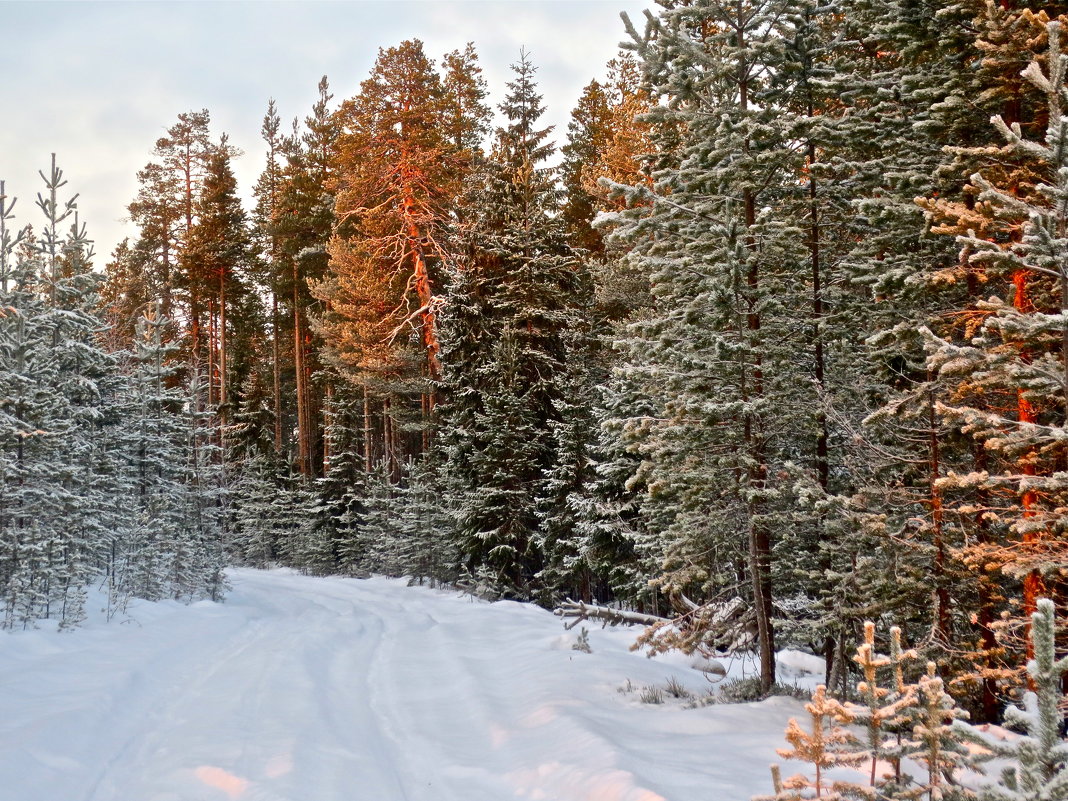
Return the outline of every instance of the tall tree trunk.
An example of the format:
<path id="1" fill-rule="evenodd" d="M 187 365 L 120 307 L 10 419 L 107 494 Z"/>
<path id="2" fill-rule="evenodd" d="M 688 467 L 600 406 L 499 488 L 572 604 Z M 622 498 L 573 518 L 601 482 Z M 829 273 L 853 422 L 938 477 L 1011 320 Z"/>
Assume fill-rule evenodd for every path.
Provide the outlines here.
<path id="1" fill-rule="evenodd" d="M 829 441 L 827 417 L 824 407 L 824 399 L 826 394 L 825 361 L 823 338 L 824 305 L 822 291 L 821 248 L 821 234 L 817 183 L 814 171 L 816 160 L 816 147 L 814 141 L 810 139 L 807 144 L 807 163 L 809 210 L 809 231 L 808 244 L 810 260 L 812 291 L 812 323 L 811 332 L 813 352 L 813 372 L 818 394 L 816 412 L 816 435 L 814 467 L 818 484 L 824 496 L 829 495 Z M 826 574 L 831 569 L 830 548 L 824 545 L 825 517 L 821 511 L 816 520 L 816 546 L 819 550 L 818 562 L 822 573 Z M 829 687 L 834 668 L 834 661 L 837 650 L 834 635 L 828 634 L 824 641 L 825 679 Z M 809 100 L 807 112 L 810 119 L 814 117 L 814 105 Z"/>
<path id="2" fill-rule="evenodd" d="M 412 260 L 414 286 L 420 305 L 421 334 L 426 355 L 426 361 L 431 380 L 436 381 L 440 379 L 441 371 L 439 354 L 440 348 L 436 326 L 436 314 L 434 310 L 434 298 L 423 241 L 424 236 L 417 219 L 417 205 L 415 195 L 413 170 L 405 147 L 402 151 L 402 179 L 403 183 L 402 210 L 407 238 L 407 244 Z"/>
<path id="3" fill-rule="evenodd" d="M 392 417 L 391 406 L 391 401 L 388 397 L 383 400 L 383 425 L 384 455 L 390 480 L 394 483 L 400 482 L 399 463 L 397 458 L 395 422 Z"/>
<path id="4" fill-rule="evenodd" d="M 932 628 L 936 639 L 941 645 L 948 645 L 950 641 L 950 600 L 945 567 L 947 552 L 944 536 L 944 510 L 941 491 L 937 484 L 940 477 L 940 444 L 936 419 L 934 391 L 932 387 L 929 391 L 928 416 L 928 426 L 929 467 L 928 485 L 932 530 L 932 544 L 934 551 L 933 576 L 935 608 Z M 933 375 L 928 373 L 928 382 L 933 381 Z"/>
<path id="5" fill-rule="evenodd" d="M 202 359 L 202 345 L 201 318 L 203 311 L 198 287 L 199 283 L 199 276 L 192 275 L 188 276 L 191 285 L 190 298 L 190 312 L 192 363 L 194 373 L 199 376 Z M 193 227 L 194 205 L 193 178 L 193 157 L 192 144 L 187 142 L 185 145 L 180 168 L 183 182 L 183 209 L 185 220 L 185 227 L 183 249 L 188 246 L 188 239 Z M 196 403 L 198 410 L 203 410 L 204 397 L 200 389 Z M 210 396 L 211 378 L 209 367 L 208 390 Z M 212 403 L 209 397 L 208 404 Z"/>
<path id="6" fill-rule="evenodd" d="M 325 403 L 323 407 L 323 422 L 325 434 L 323 442 L 322 475 L 326 475 L 329 469 L 330 461 L 334 447 L 331 440 L 332 436 L 331 416 L 332 412 L 332 401 L 334 393 L 334 388 L 332 382 L 326 382 L 325 393 Z"/>
<path id="7" fill-rule="evenodd" d="M 767 485 L 766 450 L 759 424 L 751 404 L 763 396 L 763 380 L 762 359 L 758 348 L 753 348 L 749 402 L 744 421 L 744 436 L 750 461 L 747 478 L 748 492 L 751 499 L 748 504 L 749 565 L 758 632 L 758 644 L 762 690 L 769 691 L 775 680 L 774 630 L 772 621 L 771 552 L 771 540 L 766 521 L 761 518 L 762 513 L 760 495 Z M 756 259 L 755 244 L 750 236 L 749 261 L 747 273 L 748 300 L 747 325 L 751 346 L 759 335 L 761 321 L 757 300 L 759 289 L 759 265 Z M 744 193 L 746 227 L 751 230 L 755 225 L 755 199 L 748 188 Z"/>
<path id="8" fill-rule="evenodd" d="M 300 473 L 307 478 L 311 475 L 311 460 L 310 433 L 308 429 L 308 420 L 307 397 L 305 384 L 304 339 L 299 288 L 299 268 L 295 259 L 293 265 L 293 299 L 294 353 L 295 383 L 297 410 L 298 464 Z"/>
<path id="9" fill-rule="evenodd" d="M 363 433 L 364 467 L 365 473 L 370 474 L 373 468 L 373 456 L 371 430 L 371 409 L 369 388 L 365 385 L 363 389 Z"/>
<path id="10" fill-rule="evenodd" d="M 217 404 L 216 384 L 217 368 L 216 356 L 217 350 L 217 312 L 214 298 L 209 296 L 207 313 L 208 325 L 207 370 L 208 381 L 207 392 L 207 402 L 209 407 Z"/>
<path id="11" fill-rule="evenodd" d="M 1036 607 L 1037 599 L 1045 593 L 1045 583 L 1038 570 L 1031 570 L 1023 579 L 1023 611 L 1027 620 Z M 1019 270 L 1012 276 L 1015 287 L 1014 298 L 1014 307 L 1024 313 L 1033 312 L 1033 306 L 1027 293 L 1028 275 L 1027 270 Z M 1020 423 L 1034 423 L 1038 419 L 1035 410 L 1022 389 L 1017 389 L 1017 414 Z M 1032 489 L 1028 489 L 1023 492 L 1021 499 L 1024 521 L 1030 520 L 1036 517 L 1037 493 Z M 1020 467 L 1022 474 L 1026 476 L 1033 476 L 1037 473 L 1034 461 L 1035 454 L 1031 452 L 1021 460 Z M 1039 539 L 1039 535 L 1028 529 L 1023 536 L 1024 551 L 1030 555 Z M 1030 638 L 1028 638 L 1028 657 L 1033 656 Z M 1022 358 L 1028 360 L 1029 354 L 1022 353 Z"/>
<path id="12" fill-rule="evenodd" d="M 422 451 L 424 454 L 430 451 L 432 435 L 432 420 L 434 404 L 434 397 L 432 393 L 421 393 L 422 439 Z"/>
<path id="13" fill-rule="evenodd" d="M 204 390 L 200 385 L 201 377 L 201 310 L 198 296 L 195 289 L 191 291 L 190 300 L 191 369 L 196 380 L 196 396 L 194 400 L 197 411 L 203 411 L 205 399 Z"/>
<path id="14" fill-rule="evenodd" d="M 748 516 L 749 567 L 758 632 L 758 644 L 762 689 L 767 692 L 775 682 L 774 630 L 772 621 L 771 552 L 771 538 L 766 521 L 761 519 L 761 495 L 767 483 L 766 450 L 759 424 L 752 410 L 752 403 L 764 395 L 762 357 L 759 347 L 751 347 L 758 341 L 761 324 L 759 305 L 760 272 L 754 235 L 756 197 L 748 185 L 743 191 L 747 252 L 747 327 L 751 349 L 752 377 L 744 423 L 744 438 L 750 462 L 747 479 L 749 497 Z M 748 111 L 748 65 L 742 57 L 738 65 L 739 108 L 743 115 Z M 736 21 L 739 53 L 744 53 L 746 46 L 742 16 L 740 12 Z M 744 151 L 749 152 L 750 144 L 747 140 Z"/>
<path id="15" fill-rule="evenodd" d="M 228 422 L 229 411 L 228 406 L 227 383 L 227 355 L 226 304 L 226 279 L 225 270 L 220 274 L 219 287 L 218 341 L 219 345 L 218 361 L 219 381 L 218 397 L 220 422 L 220 445 L 224 435 L 224 430 Z"/>
<path id="16" fill-rule="evenodd" d="M 277 294 L 272 290 L 272 337 L 274 424 L 274 448 L 276 455 L 281 453 L 283 442 L 282 409 L 281 396 L 281 376 L 279 330 L 278 299 Z"/>
<path id="17" fill-rule="evenodd" d="M 996 722 L 1000 716 L 997 681 L 990 673 L 997 667 L 995 655 L 999 648 L 994 629 L 996 618 L 994 605 L 996 594 L 995 584 L 985 565 L 986 560 L 982 558 L 979 568 L 977 591 L 978 597 L 977 623 L 980 637 L 980 646 L 984 654 L 981 662 L 987 673 L 981 683 L 981 705 L 984 722 Z M 990 542 L 989 526 L 985 516 L 985 508 L 989 500 L 986 491 L 979 490 L 976 499 L 979 510 L 975 516 L 976 539 L 981 549 Z M 975 471 L 986 470 L 986 452 L 978 442 L 973 441 L 972 448 Z"/>

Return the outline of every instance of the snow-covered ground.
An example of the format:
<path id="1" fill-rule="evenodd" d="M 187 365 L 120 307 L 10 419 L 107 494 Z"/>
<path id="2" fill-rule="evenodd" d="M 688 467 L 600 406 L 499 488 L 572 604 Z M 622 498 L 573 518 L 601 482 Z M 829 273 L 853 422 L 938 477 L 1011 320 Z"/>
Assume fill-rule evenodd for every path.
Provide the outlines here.
<path id="1" fill-rule="evenodd" d="M 577 637 L 545 610 L 512 602 L 487 603 L 386 579 L 308 578 L 286 571 L 234 570 L 232 591 L 224 604 L 138 604 L 125 622 L 92 621 L 77 632 L 29 631 L 0 636 L 0 801 L 508 801 L 515 798 L 554 801 L 747 801 L 752 794 L 770 792 L 769 769 L 788 717 L 802 713 L 800 701 L 777 697 L 761 703 L 684 708 L 681 703 L 647 704 L 639 700 L 644 687 L 662 687 L 672 677 L 695 694 L 708 694 L 709 682 L 682 657 L 648 659 L 627 649 L 636 631 L 589 626 L 590 655 L 571 648 Z M 804 655 L 794 655 L 782 672 L 814 685 Z"/>

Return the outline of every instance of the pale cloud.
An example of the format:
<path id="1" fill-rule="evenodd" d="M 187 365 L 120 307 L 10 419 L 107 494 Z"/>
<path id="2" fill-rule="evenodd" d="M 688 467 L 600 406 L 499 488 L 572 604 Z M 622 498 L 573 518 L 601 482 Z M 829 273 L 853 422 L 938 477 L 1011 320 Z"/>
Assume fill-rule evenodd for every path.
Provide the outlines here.
<path id="1" fill-rule="evenodd" d="M 100 264 L 131 227 L 120 222 L 136 190 L 136 173 L 147 161 L 154 143 L 183 111 L 210 109 L 215 135 L 225 131 L 245 155 L 234 165 L 243 191 L 247 195 L 264 162 L 259 130 L 269 97 L 275 97 L 283 121 L 309 113 L 320 76 L 329 75 L 336 102 L 357 92 L 380 49 L 410 38 L 421 38 L 432 58 L 474 41 L 495 103 L 500 101 L 522 46 L 531 53 L 548 110 L 546 120 L 560 139 L 583 86 L 601 74 L 625 33 L 618 14 L 624 10 L 636 19 L 648 4 L 640 0 L 413 0 L 378 2 L 0 2 L 0 25 L 5 43 L 0 50 L 0 178 L 6 179 L 9 194 L 20 195 L 19 222 L 33 221 L 32 201 L 41 183 L 37 175 L 55 151 L 96 240 Z"/>

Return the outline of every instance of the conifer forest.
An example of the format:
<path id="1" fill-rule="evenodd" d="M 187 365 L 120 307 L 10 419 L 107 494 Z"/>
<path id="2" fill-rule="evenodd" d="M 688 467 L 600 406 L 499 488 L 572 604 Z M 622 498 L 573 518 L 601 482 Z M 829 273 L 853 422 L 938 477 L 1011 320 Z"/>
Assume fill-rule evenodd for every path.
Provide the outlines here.
<path id="1" fill-rule="evenodd" d="M 820 686 L 807 705 L 813 724 L 790 723 L 782 756 L 809 762 L 806 777 L 767 776 L 768 799 L 1068 799 L 1068 746 L 1062 738 L 1068 666 L 1068 508 L 1068 3 L 985 0 L 663 0 L 643 18 L 622 16 L 619 52 L 583 90 L 564 131 L 545 124 L 547 98 L 539 87 L 537 52 L 517 52 L 506 86 L 488 85 L 477 45 L 438 54 L 415 38 L 384 45 L 353 97 L 336 97 L 324 76 L 311 109 L 283 109 L 264 97 L 261 174 L 254 187 L 239 187 L 232 165 L 241 155 L 205 108 L 161 121 L 125 210 L 137 231 L 107 255 L 93 252 L 93 221 L 79 214 L 77 168 L 57 153 L 33 187 L 0 182 L 0 628 L 30 630 L 46 619 L 77 629 L 99 590 L 110 618 L 134 600 L 225 601 L 229 568 L 285 568 L 313 576 L 393 576 L 486 598 L 533 602 L 571 623 L 641 622 L 640 644 L 648 653 L 755 654 L 754 699 L 777 692 L 776 655 L 790 648 L 820 659 Z M 1015 764 L 998 783 L 977 791 L 955 783 L 983 736 L 955 719 L 1016 727 L 1022 738 L 988 747 Z M 830 782 L 823 773 L 847 764 L 872 777 L 864 786 Z M 902 758 L 927 766 L 924 776 L 902 781 Z"/>

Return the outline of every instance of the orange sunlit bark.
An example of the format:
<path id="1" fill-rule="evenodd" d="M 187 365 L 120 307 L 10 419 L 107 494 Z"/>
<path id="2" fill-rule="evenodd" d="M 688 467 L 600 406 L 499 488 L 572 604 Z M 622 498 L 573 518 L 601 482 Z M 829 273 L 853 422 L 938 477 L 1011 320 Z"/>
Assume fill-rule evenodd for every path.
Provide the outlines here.
<path id="1" fill-rule="evenodd" d="M 1023 611 L 1027 617 L 1036 609 L 1036 600 L 1045 593 L 1044 582 L 1039 572 L 1033 569 L 1025 576 L 1023 584 Z M 1021 312 L 1028 312 L 1034 310 L 1027 292 L 1028 273 L 1024 270 L 1018 270 L 1012 275 L 1015 288 L 1014 299 L 1014 307 Z M 1023 391 L 1017 389 L 1017 405 L 1018 419 L 1020 423 L 1034 423 L 1038 419 L 1033 406 L 1026 398 Z M 1027 489 L 1021 496 L 1024 520 L 1035 518 L 1036 514 L 1037 493 L 1032 489 Z M 1034 531 L 1026 530 L 1023 536 L 1023 544 L 1026 551 L 1032 550 L 1039 537 Z M 1026 476 L 1033 476 L 1037 472 L 1030 453 L 1021 463 L 1021 471 Z M 1028 645 L 1029 657 L 1031 654 L 1030 641 Z M 1028 358 L 1025 352 L 1022 357 Z"/>
<path id="2" fill-rule="evenodd" d="M 420 304 L 421 335 L 426 354 L 428 371 L 433 380 L 440 378 L 441 372 L 439 355 L 440 347 L 436 327 L 436 315 L 433 308 L 434 298 L 423 243 L 424 234 L 418 222 L 418 207 L 416 199 L 416 187 L 423 181 L 424 177 L 408 156 L 407 146 L 403 144 L 401 169 L 402 191 L 401 203 L 408 248 L 412 256 L 414 289 Z"/>

